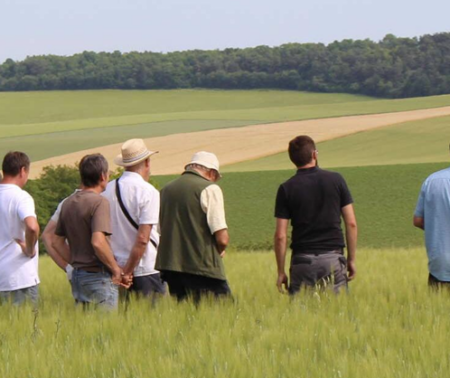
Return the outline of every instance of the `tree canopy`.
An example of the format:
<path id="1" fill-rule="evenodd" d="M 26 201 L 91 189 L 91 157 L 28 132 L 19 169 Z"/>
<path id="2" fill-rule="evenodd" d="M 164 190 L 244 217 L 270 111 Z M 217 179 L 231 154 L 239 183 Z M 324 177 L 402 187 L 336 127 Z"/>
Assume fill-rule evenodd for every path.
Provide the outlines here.
<path id="1" fill-rule="evenodd" d="M 327 45 L 309 43 L 305 44 L 291 43 L 275 47 L 261 46 L 243 49 L 229 48 L 222 50 L 205 51 L 197 50 L 167 53 L 139 52 L 122 53 L 118 51 L 111 53 L 84 52 L 67 57 L 51 55 L 28 57 L 22 61 L 6 60 L 0 67 L 0 91 L 115 89 L 154 89 L 199 88 L 236 89 L 271 88 L 323 92 L 342 92 L 392 98 L 450 94 L 450 33 L 439 33 L 415 38 L 399 38 L 391 34 L 387 35 L 379 42 L 368 40 L 349 40 L 337 41 Z"/>

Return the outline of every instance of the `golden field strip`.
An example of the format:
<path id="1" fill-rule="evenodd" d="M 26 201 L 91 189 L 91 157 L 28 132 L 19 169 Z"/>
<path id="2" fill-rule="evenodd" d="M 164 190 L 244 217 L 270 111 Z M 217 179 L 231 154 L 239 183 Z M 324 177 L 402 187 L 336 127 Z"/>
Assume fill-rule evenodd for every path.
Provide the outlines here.
<path id="1" fill-rule="evenodd" d="M 355 116 L 266 124 L 241 127 L 171 135 L 145 139 L 149 148 L 161 152 L 155 159 L 152 169 L 153 174 L 159 175 L 180 173 L 193 153 L 200 150 L 207 150 L 214 151 L 218 156 L 222 165 L 226 165 L 259 158 L 275 154 L 285 150 L 290 139 L 295 135 L 308 134 L 318 142 L 329 140 L 360 132 L 391 125 L 412 121 L 422 120 L 450 115 L 450 106 L 432 109 L 427 109 L 393 113 Z M 112 161 L 120 150 L 121 143 L 85 150 L 78 152 L 46 159 L 33 163 L 31 173 L 32 178 L 38 177 L 45 166 L 54 165 L 73 165 L 82 158 L 85 154 L 97 152 L 102 153 L 108 160 L 113 168 Z"/>

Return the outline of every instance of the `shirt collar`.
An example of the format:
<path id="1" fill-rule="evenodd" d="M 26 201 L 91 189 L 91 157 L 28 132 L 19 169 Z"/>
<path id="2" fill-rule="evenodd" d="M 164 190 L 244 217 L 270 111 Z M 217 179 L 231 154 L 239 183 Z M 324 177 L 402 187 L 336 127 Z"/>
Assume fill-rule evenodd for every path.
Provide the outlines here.
<path id="1" fill-rule="evenodd" d="M 124 177 L 128 177 L 132 179 L 136 179 L 144 181 L 144 180 L 141 175 L 135 172 L 128 171 L 124 171 L 121 177 L 126 178 Z"/>
<path id="2" fill-rule="evenodd" d="M 296 174 L 299 175 L 303 175 L 317 172 L 319 170 L 318 166 L 313 167 L 304 169 L 298 169 Z"/>

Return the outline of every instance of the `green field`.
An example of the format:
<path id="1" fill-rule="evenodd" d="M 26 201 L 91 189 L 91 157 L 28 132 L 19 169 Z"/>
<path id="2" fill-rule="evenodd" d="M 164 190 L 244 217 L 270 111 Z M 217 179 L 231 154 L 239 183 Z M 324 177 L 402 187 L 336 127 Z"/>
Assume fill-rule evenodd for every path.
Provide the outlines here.
<path id="1" fill-rule="evenodd" d="M 175 90 L 161 91 L 79 91 L 0 93 L 0 151 L 19 149 L 28 153 L 33 160 L 37 160 L 122 141 L 135 136 L 150 137 L 220 128 L 243 126 L 254 124 L 364 114 L 402 111 L 446 106 L 450 105 L 450 96 L 440 96 L 395 100 L 383 100 L 362 96 L 343 94 L 320 94 L 290 91 L 261 90 L 255 91 Z"/>
<path id="2" fill-rule="evenodd" d="M 335 104 L 351 102 L 380 101 L 366 96 L 342 94 L 318 94 L 295 91 L 263 90 L 196 90 L 151 90 L 135 91 L 107 90 L 85 91 L 64 91 L 0 93 L 0 124 L 21 124 L 44 123 L 110 117 L 120 117 L 140 115 L 203 112 L 269 108 L 276 107 L 305 106 L 324 104 Z M 429 106 L 443 106 L 449 103 L 447 96 L 437 96 L 422 99 Z"/>
<path id="3" fill-rule="evenodd" d="M 318 143 L 320 165 L 324 167 L 341 167 L 428 163 L 449 161 L 450 123 L 450 117 L 441 117 L 431 119 L 409 122 L 358 133 L 333 140 Z M 229 165 L 222 169 L 226 172 L 255 171 L 291 169 L 293 166 L 286 152 L 255 160 Z"/>
<path id="4" fill-rule="evenodd" d="M 235 300 L 216 303 L 204 301 L 198 309 L 191 303 L 177 304 L 167 296 L 154 306 L 147 302 L 135 300 L 111 314 L 75 309 L 65 275 L 44 255 L 40 261 L 41 299 L 37 312 L 28 307 L 0 306 L 0 377 L 17 378 L 138 378 L 142 377 L 163 378 L 274 378 L 302 377 L 321 378 L 446 378 L 450 369 L 447 347 L 450 330 L 450 293 L 429 293 L 426 284 L 428 271 L 422 231 L 412 227 L 412 217 L 421 184 L 428 175 L 447 166 L 449 117 L 423 120 L 357 134 L 319 144 L 321 166 L 333 167 L 345 177 L 354 198 L 359 231 L 358 277 L 351 285 L 350 295 L 335 296 L 329 293 L 304 294 L 292 300 L 275 289 L 276 269 L 273 253 L 263 252 L 271 249 L 275 223 L 273 215 L 276 191 L 279 185 L 295 173 L 285 154 L 227 167 L 220 184 L 224 191 L 227 219 L 232 242 L 224 263 Z M 182 91 L 112 91 L 21 93 L 0 93 L 0 152 L 15 148 L 27 151 L 33 160 L 121 141 L 130 137 L 147 137 L 276 121 L 395 111 L 450 105 L 450 96 L 402 100 L 378 100 L 359 96 L 272 91 L 229 91 L 186 90 Z M 59 172 L 50 177 L 47 182 L 30 182 L 41 222 L 50 215 L 49 203 L 54 205 L 78 185 L 76 173 Z M 158 189 L 177 176 L 159 176 L 152 179 Z M 252 172 L 225 172 L 229 170 L 256 170 Z"/>
<path id="5" fill-rule="evenodd" d="M 197 309 L 190 303 L 178 305 L 169 298 L 165 298 L 152 308 L 146 301 L 133 301 L 126 310 L 123 306 L 118 313 L 108 314 L 75 310 L 64 274 L 47 258 L 41 258 L 41 301 L 37 314 L 29 308 L 14 309 L 7 306 L 0 307 L 0 376 L 11 378 L 141 377 L 226 378 L 232 377 L 259 378 L 285 377 L 376 378 L 447 378 L 450 367 L 448 356 L 448 336 L 450 332 L 449 293 L 430 293 L 426 285 L 427 273 L 425 252 L 421 249 L 409 250 L 365 250 L 358 253 L 358 276 L 351 286 L 349 295 L 336 296 L 325 293 L 299 296 L 293 301 L 277 292 L 275 287 L 276 269 L 272 253 L 236 253 L 227 255 L 225 263 L 229 282 L 234 294 L 234 302 L 204 303 Z"/>
<path id="6" fill-rule="evenodd" d="M 432 172 L 445 167 L 448 163 L 426 164 L 406 164 L 439 161 L 447 161 L 448 126 L 450 116 L 422 121 L 417 121 L 356 134 L 319 144 L 321 166 L 334 167 L 345 176 L 354 197 L 360 231 L 359 245 L 366 248 L 412 247 L 422 245 L 423 241 L 422 233 L 411 226 L 411 219 L 421 183 Z M 227 215 L 233 248 L 241 250 L 271 249 L 274 227 L 273 208 L 277 187 L 294 173 L 286 153 L 268 158 L 226 167 L 224 178 L 221 182 L 225 194 Z M 129 92 L 113 91 L 85 92 L 92 101 L 102 99 L 104 95 L 110 100 L 120 98 L 141 99 L 129 106 L 134 112 L 146 103 L 144 99 L 155 101 L 155 111 L 167 111 L 165 100 L 178 99 L 179 105 L 172 114 L 185 114 L 186 109 L 180 99 L 194 97 L 196 103 L 191 107 L 196 111 L 202 107 L 216 108 L 221 106 L 219 99 L 231 102 L 226 106 L 240 108 L 235 111 L 255 111 L 255 109 L 244 109 L 243 100 L 252 106 L 260 106 L 264 110 L 274 110 L 269 105 L 287 104 L 286 109 L 291 109 L 293 101 L 302 101 L 309 106 L 316 106 L 320 101 L 323 113 L 330 106 L 338 106 L 342 111 L 348 104 L 358 105 L 392 103 L 384 100 L 361 101 L 361 97 L 345 95 L 325 95 L 275 91 L 239 91 L 235 92 L 195 90 L 180 91 L 133 91 Z M 202 121 L 168 121 L 110 128 L 99 128 L 37 135 L 7 138 L 0 138 L 0 149 L 8 150 L 16 146 L 29 152 L 33 160 L 51 155 L 56 155 L 76 150 L 82 145 L 86 147 L 94 147 L 100 142 L 106 144 L 122 141 L 128 137 L 165 135 L 190 130 L 203 130 L 213 127 L 232 127 L 247 124 L 245 120 L 233 121 L 230 115 L 234 110 L 222 111 L 230 120 Z M 27 98 L 45 98 L 49 101 L 56 101 L 56 93 L 46 93 L 0 94 L 0 97 L 10 95 Z M 450 95 L 435 98 L 400 100 L 396 103 L 419 104 L 419 100 L 429 104 L 435 101 L 450 100 Z M 73 99 L 63 106 L 61 112 L 69 114 L 75 108 Z M 155 177 L 159 188 L 174 176 Z M 61 96 L 70 99 L 84 93 L 62 92 Z M 85 109 L 84 115 L 91 117 L 99 114 L 92 110 Z M 116 115 L 124 116 L 126 109 L 118 107 Z M 67 195 L 79 184 L 73 183 L 67 190 Z M 257 170 L 253 172 L 226 172 L 232 170 L 248 170 Z M 43 196 L 38 192 L 35 197 L 46 198 L 48 193 Z M 52 209 L 44 210 L 46 219 Z M 344 167 L 358 164 L 365 167 Z M 344 102 L 353 97 L 356 102 Z M 102 102 L 104 108 L 109 102 Z M 62 199 L 54 197 L 53 202 Z M 230 92 L 235 94 L 230 100 Z"/>
<path id="7" fill-rule="evenodd" d="M 412 218 L 420 188 L 424 179 L 433 172 L 448 167 L 446 163 L 427 164 L 341 168 L 335 170 L 343 175 L 347 182 L 354 198 L 359 230 L 358 244 L 364 248 L 403 248 L 423 245 L 423 233 L 412 226 Z M 275 197 L 279 185 L 293 175 L 295 170 L 279 171 L 225 173 L 220 183 L 224 193 L 227 219 L 233 249 L 271 249 L 275 224 L 274 214 Z M 159 188 L 175 176 L 162 176 L 154 178 Z"/>

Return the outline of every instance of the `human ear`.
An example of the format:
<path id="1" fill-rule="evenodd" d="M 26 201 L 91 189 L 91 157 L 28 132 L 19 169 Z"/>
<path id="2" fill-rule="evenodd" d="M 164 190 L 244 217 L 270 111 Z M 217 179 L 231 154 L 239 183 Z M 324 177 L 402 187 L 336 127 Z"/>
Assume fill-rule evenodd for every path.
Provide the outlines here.
<path id="1" fill-rule="evenodd" d="M 26 177 L 26 176 L 28 172 L 26 168 L 27 167 L 21 167 L 20 172 L 20 177 Z"/>

